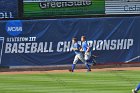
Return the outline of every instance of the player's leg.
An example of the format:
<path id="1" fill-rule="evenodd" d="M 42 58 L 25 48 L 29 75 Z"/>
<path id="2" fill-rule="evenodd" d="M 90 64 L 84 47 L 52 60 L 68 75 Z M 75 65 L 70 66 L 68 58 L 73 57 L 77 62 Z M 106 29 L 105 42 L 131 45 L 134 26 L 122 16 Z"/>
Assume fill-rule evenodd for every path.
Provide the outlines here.
<path id="1" fill-rule="evenodd" d="M 134 90 L 133 88 L 132 93 L 138 93 L 138 92 L 140 89 L 140 84 L 138 84 L 138 85 Z"/>
<path id="2" fill-rule="evenodd" d="M 133 90 L 131 91 L 134 93 L 137 93 L 140 89 L 140 84 L 138 84 L 136 88 Z M 134 91 L 135 92 L 133 92 L 133 91 Z"/>
<path id="3" fill-rule="evenodd" d="M 140 90 L 140 83 L 136 88 L 135 90 L 138 91 Z"/>
<path id="4" fill-rule="evenodd" d="M 78 55 L 75 55 L 75 57 L 72 65 L 72 69 L 69 71 L 74 72 L 75 66 L 76 68 L 76 64 L 78 61 Z"/>
<path id="5" fill-rule="evenodd" d="M 94 61 L 94 59 L 92 57 L 91 52 L 86 52 L 85 55 L 85 57 L 84 57 L 86 61 L 87 63 L 88 61 L 88 65 L 90 66 L 91 69 L 91 66 L 95 64 Z"/>
<path id="6" fill-rule="evenodd" d="M 139 92 L 135 91 L 135 89 L 132 89 L 132 93 L 137 93 Z"/>
<path id="7" fill-rule="evenodd" d="M 91 52 L 86 52 L 84 57 L 86 61 L 86 63 L 87 61 L 89 65 L 92 65 L 91 54 Z"/>
<path id="8" fill-rule="evenodd" d="M 84 58 L 82 54 L 78 55 L 78 57 L 86 66 L 89 72 L 90 71 L 91 71 L 90 65 L 88 65 L 88 64 Z"/>
<path id="9" fill-rule="evenodd" d="M 86 52 L 85 55 L 85 60 L 89 60 L 91 57 L 91 52 Z"/>
<path id="10" fill-rule="evenodd" d="M 91 64 L 91 65 L 95 66 L 97 62 L 96 62 L 95 58 L 97 57 L 93 55 L 92 54 L 90 58 Z"/>
<path id="11" fill-rule="evenodd" d="M 85 59 L 88 63 L 91 67 L 92 66 L 96 65 L 96 61 L 94 56 L 92 56 L 91 52 L 86 52 L 85 55 Z"/>

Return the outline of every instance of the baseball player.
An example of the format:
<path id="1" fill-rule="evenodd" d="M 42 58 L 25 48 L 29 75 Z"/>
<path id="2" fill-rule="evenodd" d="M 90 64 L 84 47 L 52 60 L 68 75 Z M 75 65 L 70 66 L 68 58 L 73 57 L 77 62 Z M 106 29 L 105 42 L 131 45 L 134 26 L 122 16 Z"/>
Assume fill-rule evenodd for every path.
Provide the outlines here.
<path id="1" fill-rule="evenodd" d="M 134 89 L 132 89 L 132 93 L 138 93 L 138 92 L 140 89 L 140 82 L 137 87 Z"/>
<path id="2" fill-rule="evenodd" d="M 88 64 L 93 65 L 97 64 L 96 63 L 94 59 L 93 59 L 91 54 L 91 50 L 89 46 L 86 41 L 86 37 L 85 36 L 81 36 L 82 46 L 82 51 L 84 52 L 84 56 L 85 60 L 89 63 Z"/>
<path id="3" fill-rule="evenodd" d="M 76 54 L 72 65 L 72 69 L 68 71 L 73 72 L 74 72 L 75 67 L 77 62 L 79 61 L 77 60 L 81 60 L 86 66 L 88 70 L 87 69 L 88 72 L 91 71 L 90 67 L 85 60 L 83 56 L 83 55 L 80 50 L 81 48 L 81 47 L 77 42 L 77 38 L 73 38 L 72 40 L 73 44 L 73 48 L 72 48 L 75 53 Z"/>

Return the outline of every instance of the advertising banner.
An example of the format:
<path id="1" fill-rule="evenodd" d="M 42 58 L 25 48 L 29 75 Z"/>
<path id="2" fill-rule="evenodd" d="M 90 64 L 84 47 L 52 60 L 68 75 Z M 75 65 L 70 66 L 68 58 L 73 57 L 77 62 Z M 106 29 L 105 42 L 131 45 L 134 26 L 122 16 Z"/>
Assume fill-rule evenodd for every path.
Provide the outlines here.
<path id="1" fill-rule="evenodd" d="M 130 17 L 126 18 L 122 17 L 117 18 L 113 17 L 114 18 L 81 18 L 63 19 L 59 19 L 37 20 L 14 20 L 0 21 L 0 48 L 1 56 L 0 54 L 1 62 L 0 66 L 34 66 L 51 65 L 55 65 L 72 64 L 75 55 L 73 51 L 72 50 L 72 45 L 71 39 L 74 37 L 78 38 L 78 43 L 81 44 L 80 37 L 83 35 L 87 37 L 87 42 L 91 48 L 92 52 L 92 54 L 94 54 L 98 56 L 98 58 L 96 58 L 97 64 L 104 64 L 122 62 L 140 62 L 140 44 L 139 42 L 140 38 L 139 34 L 140 34 L 139 28 L 140 30 L 140 17 Z"/>
<path id="2" fill-rule="evenodd" d="M 18 0 L 0 0 L 0 19 L 10 18 L 14 18 L 18 17 Z"/>
<path id="3" fill-rule="evenodd" d="M 106 8 L 105 13 L 108 14 L 140 14 L 140 0 L 106 0 L 105 3 L 105 10 Z"/>
<path id="4" fill-rule="evenodd" d="M 26 17 L 40 17 L 57 16 L 81 16 L 95 14 L 105 14 L 105 1 L 103 0 L 23 0 L 23 12 L 24 10 L 23 16 Z"/>

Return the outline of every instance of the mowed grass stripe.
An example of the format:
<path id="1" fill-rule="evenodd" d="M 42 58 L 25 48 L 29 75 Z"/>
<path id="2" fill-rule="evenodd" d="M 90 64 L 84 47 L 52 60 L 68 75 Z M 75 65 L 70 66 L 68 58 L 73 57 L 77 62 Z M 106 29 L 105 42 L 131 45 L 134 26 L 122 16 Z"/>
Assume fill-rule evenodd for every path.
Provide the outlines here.
<path id="1" fill-rule="evenodd" d="M 53 74 L 55 73 L 47 74 L 33 74 L 29 75 L 25 74 L 17 75 L 0 75 L 0 92 L 3 93 L 57 93 L 81 93 L 98 93 L 96 92 L 103 93 L 130 93 L 132 88 L 133 88 L 139 83 L 140 77 L 140 71 L 108 71 L 106 72 L 98 72 L 84 73 L 86 72 L 80 73 L 59 73 Z"/>

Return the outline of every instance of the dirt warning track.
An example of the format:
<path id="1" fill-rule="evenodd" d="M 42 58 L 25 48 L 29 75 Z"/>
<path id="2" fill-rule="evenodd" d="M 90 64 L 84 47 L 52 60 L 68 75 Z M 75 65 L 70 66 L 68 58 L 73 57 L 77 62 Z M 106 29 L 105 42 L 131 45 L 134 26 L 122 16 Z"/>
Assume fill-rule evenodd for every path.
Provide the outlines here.
<path id="1" fill-rule="evenodd" d="M 48 71 L 19 71 L 5 72 L 0 72 L 0 75 L 5 74 L 45 74 L 58 73 L 70 73 L 69 70 L 52 70 Z M 140 67 L 122 67 L 124 68 L 120 67 L 122 68 L 108 68 L 96 69 L 92 69 L 92 72 L 96 72 L 105 71 L 132 71 L 130 70 L 135 71 L 140 70 Z M 81 72 L 86 72 L 86 69 L 76 69 L 75 71 L 76 73 Z"/>

